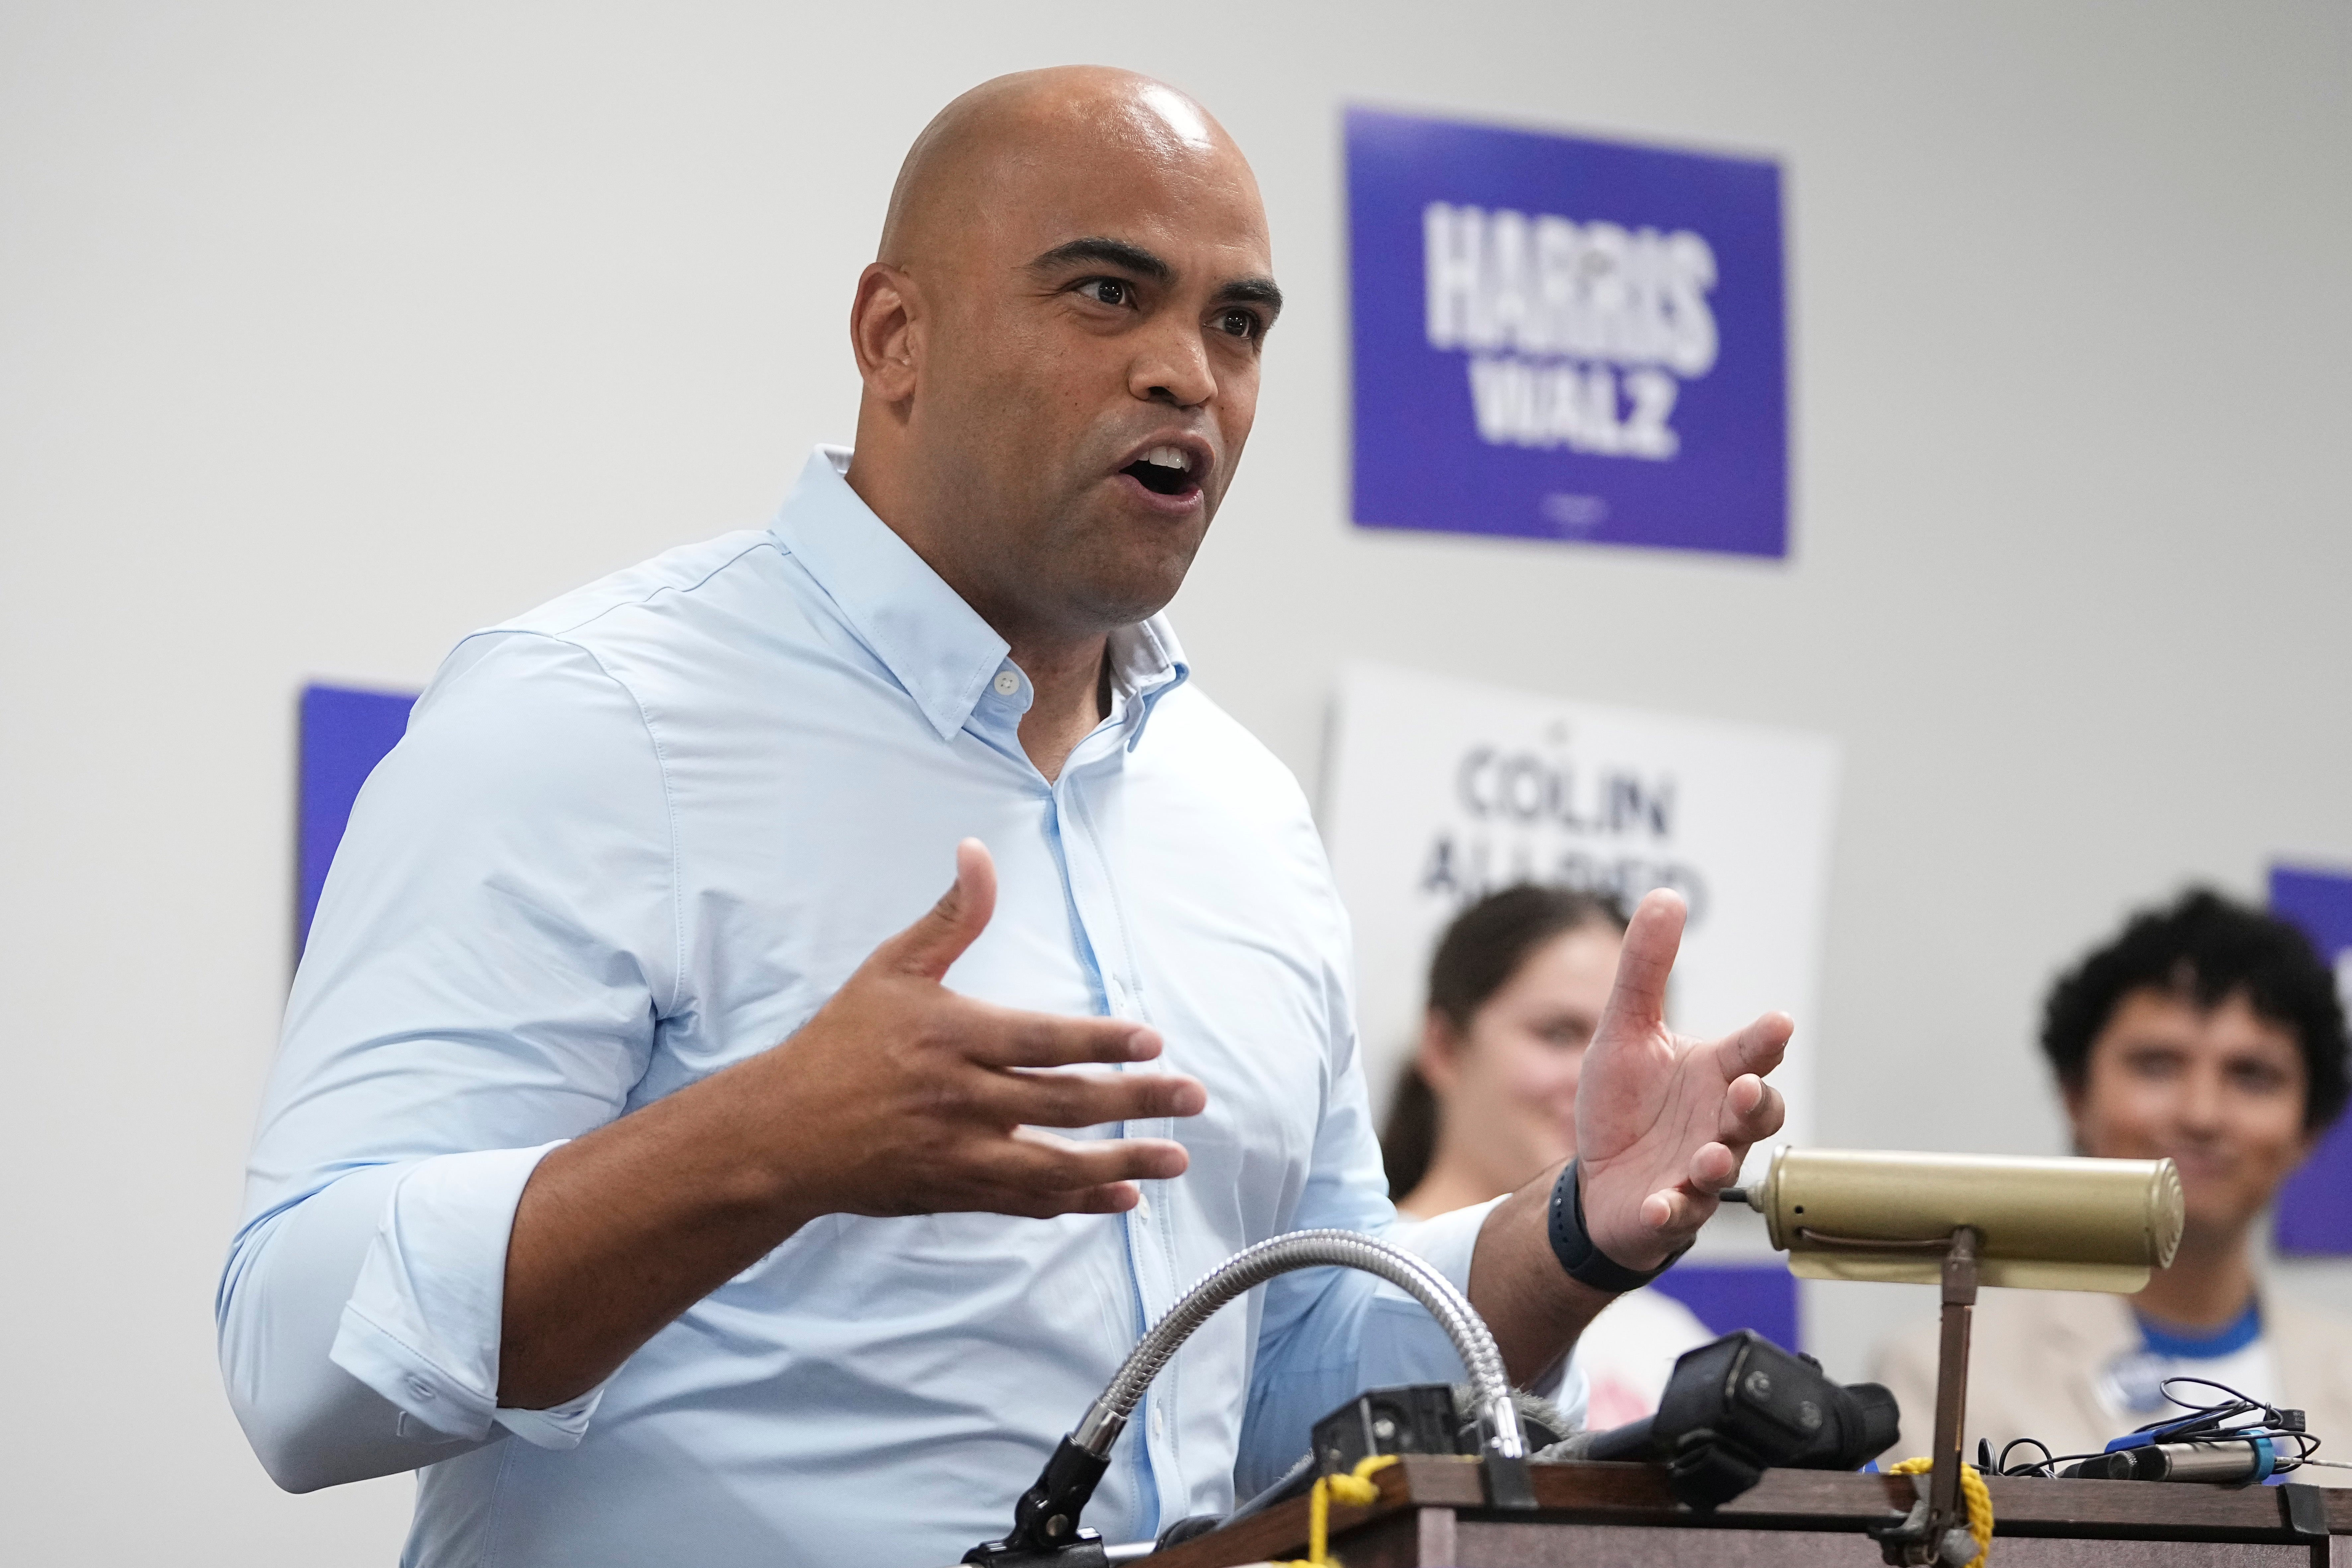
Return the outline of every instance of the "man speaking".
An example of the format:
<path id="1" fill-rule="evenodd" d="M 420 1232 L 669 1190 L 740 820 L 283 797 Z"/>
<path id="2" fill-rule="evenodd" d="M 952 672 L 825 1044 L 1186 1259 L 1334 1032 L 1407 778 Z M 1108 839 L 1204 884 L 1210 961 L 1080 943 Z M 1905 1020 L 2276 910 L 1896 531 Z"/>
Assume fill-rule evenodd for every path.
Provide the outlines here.
<path id="1" fill-rule="evenodd" d="M 1194 688 L 1161 608 L 1176 591 L 1242 456 L 1279 296 L 1254 176 L 1225 132 L 1181 94 L 1128 72 L 1072 68 L 996 79 L 949 105 L 910 150 L 851 313 L 863 390 L 854 453 L 820 448 L 772 527 L 675 551 L 460 643 L 357 803 L 298 974 L 218 1303 L 223 1368 L 238 1416 L 274 1478 L 296 1489 L 421 1468 L 408 1563 L 945 1563 L 989 1534 L 1149 1321 L 1233 1251 L 1290 1228 L 1391 1224 L 1352 1026 L 1346 928 L 1304 800 L 1285 770 Z M 1683 910 L 1661 893 L 1637 911 L 1579 1101 L 1578 1169 L 1434 1223 L 1418 1245 L 1472 1295 L 1522 1382 L 1555 1365 L 1595 1311 L 1677 1253 L 1782 1107 L 1766 1084 L 1791 1027 L 1777 1014 L 1715 1044 L 1675 1039 L 1660 1019 Z M 1303 1452 L 1310 1421 L 1367 1384 L 1458 1376 L 1448 1342 L 1415 1305 L 1361 1274 L 1289 1274 L 1200 1331 L 1149 1393 L 1088 1516 L 1114 1542 L 1223 1507 Z"/>

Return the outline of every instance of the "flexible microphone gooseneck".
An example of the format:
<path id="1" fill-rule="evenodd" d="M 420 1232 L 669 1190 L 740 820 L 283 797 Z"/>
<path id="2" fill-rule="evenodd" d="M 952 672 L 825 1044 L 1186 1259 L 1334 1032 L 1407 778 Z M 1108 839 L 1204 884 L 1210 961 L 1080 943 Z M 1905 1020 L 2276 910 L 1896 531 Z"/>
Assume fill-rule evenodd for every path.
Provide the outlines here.
<path id="1" fill-rule="evenodd" d="M 1111 1449 L 1147 1389 L 1181 1344 L 1218 1310 L 1277 1275 L 1309 1267 L 1342 1266 L 1375 1274 L 1415 1298 L 1437 1320 L 1463 1361 L 1476 1394 L 1496 1506 L 1533 1506 L 1524 1435 L 1502 1358 L 1489 1330 L 1463 1293 L 1424 1260 L 1375 1238 L 1349 1231 L 1325 1229 L 1294 1232 L 1258 1242 L 1224 1261 L 1195 1285 L 1146 1333 L 1016 1505 L 1014 1530 L 1004 1540 L 978 1546 L 963 1559 L 967 1563 L 1007 1565 L 1024 1561 L 1049 1561 L 1094 1535 L 1078 1525 L 1079 1516 L 1108 1463 Z"/>

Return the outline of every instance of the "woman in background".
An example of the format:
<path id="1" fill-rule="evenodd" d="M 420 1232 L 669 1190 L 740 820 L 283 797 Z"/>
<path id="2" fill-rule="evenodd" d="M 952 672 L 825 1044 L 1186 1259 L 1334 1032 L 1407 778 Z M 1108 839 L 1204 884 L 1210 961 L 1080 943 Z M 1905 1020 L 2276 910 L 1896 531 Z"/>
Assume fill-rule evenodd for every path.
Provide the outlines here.
<path id="1" fill-rule="evenodd" d="M 1583 1057 L 1611 993 L 1627 918 L 1615 901 L 1587 893 L 1522 884 L 1494 893 L 1464 910 L 1447 929 L 1433 957 L 1423 1037 L 1396 1089 L 1382 1144 L 1392 1195 L 1406 1219 L 1424 1218 L 1503 1195 L 1575 1152 L 1575 1098 Z M 1586 1330 L 1573 1355 L 1589 1382 L 1588 1426 L 1604 1429 L 1653 1414 L 1675 1361 L 1685 1352 L 1715 1337 L 1684 1305 L 1651 1288 L 1620 1297 Z"/>

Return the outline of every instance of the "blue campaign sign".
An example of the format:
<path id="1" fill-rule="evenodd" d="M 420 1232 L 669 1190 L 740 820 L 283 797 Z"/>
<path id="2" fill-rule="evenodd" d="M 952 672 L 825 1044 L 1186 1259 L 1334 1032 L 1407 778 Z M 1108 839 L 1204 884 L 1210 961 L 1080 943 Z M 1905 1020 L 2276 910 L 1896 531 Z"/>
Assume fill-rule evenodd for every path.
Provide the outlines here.
<path id="1" fill-rule="evenodd" d="M 1352 281 L 1354 414 L 1353 520 L 1360 526 L 1553 538 L 1780 557 L 1788 545 L 1786 360 L 1780 168 L 1769 161 L 1708 155 L 1352 109 L 1346 117 Z"/>
<path id="2" fill-rule="evenodd" d="M 2284 1254 L 2352 1254 L 2352 1117 L 2347 1117 L 2330 1130 L 2312 1157 L 2284 1185 L 2277 1204 L 2276 1245 Z M 2299 926 L 2336 971 L 2339 988 L 2352 1001 L 2352 873 L 2279 866 L 2270 872 L 2269 897 L 2272 912 Z"/>
<path id="3" fill-rule="evenodd" d="M 1801 1350 L 1800 1307 L 1796 1280 L 1779 1259 L 1752 1263 L 1679 1264 L 1659 1279 L 1653 1288 L 1681 1301 L 1714 1333 L 1722 1334 L 1749 1328 L 1787 1350 Z"/>
<path id="4" fill-rule="evenodd" d="M 376 764 L 403 736 L 415 696 L 311 684 L 302 690 L 299 710 L 297 895 L 297 952 L 305 943 L 324 881 L 360 789 Z"/>

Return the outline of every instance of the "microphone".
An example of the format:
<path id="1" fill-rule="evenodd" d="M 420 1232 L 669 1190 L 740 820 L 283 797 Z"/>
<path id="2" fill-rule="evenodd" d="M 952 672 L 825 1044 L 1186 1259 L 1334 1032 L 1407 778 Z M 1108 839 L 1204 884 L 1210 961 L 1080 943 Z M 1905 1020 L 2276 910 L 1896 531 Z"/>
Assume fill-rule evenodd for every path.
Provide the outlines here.
<path id="1" fill-rule="evenodd" d="M 2266 1479 L 2276 1468 L 2276 1452 L 2267 1436 L 2231 1440 L 2152 1443 L 2104 1453 L 2068 1466 L 2059 1473 L 2065 1479 L 2190 1482 L 2246 1486 Z"/>
<path id="2" fill-rule="evenodd" d="M 1543 1455 L 1599 1460 L 1665 1461 L 1669 1489 L 1678 1500 L 1702 1511 L 1717 1506 L 1752 1487 L 1767 1468 L 1854 1470 L 1890 1447 L 1898 1436 L 1899 1413 L 1892 1393 L 1877 1384 L 1839 1385 L 1811 1358 L 1792 1354 L 1745 1329 L 1691 1351 L 1679 1359 L 1654 1415 L 1608 1431 L 1579 1435 Z"/>

